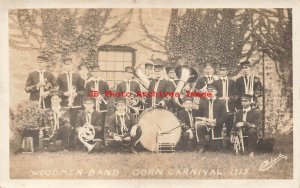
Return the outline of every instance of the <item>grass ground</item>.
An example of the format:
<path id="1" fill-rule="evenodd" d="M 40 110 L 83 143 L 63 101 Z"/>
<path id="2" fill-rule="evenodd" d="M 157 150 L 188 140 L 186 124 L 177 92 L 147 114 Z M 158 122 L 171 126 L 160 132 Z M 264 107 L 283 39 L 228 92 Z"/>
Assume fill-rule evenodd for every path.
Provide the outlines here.
<path id="1" fill-rule="evenodd" d="M 252 159 L 246 155 L 242 156 L 237 156 L 231 151 L 210 151 L 200 154 L 193 152 L 187 152 L 179 151 L 174 154 L 166 154 L 152 153 L 144 151 L 135 155 L 122 152 L 111 152 L 87 154 L 83 151 L 57 152 L 53 153 L 45 152 L 38 152 L 31 154 L 24 154 L 16 155 L 11 152 L 10 159 L 10 178 L 23 179 L 30 178 L 37 179 L 132 179 L 160 179 L 164 178 L 173 179 L 265 179 L 289 179 L 293 178 L 293 139 L 291 135 L 278 137 L 276 140 L 273 153 L 259 153 Z M 278 157 L 280 153 L 288 158 L 281 160 L 266 171 L 260 171 L 260 166 L 262 162 Z"/>

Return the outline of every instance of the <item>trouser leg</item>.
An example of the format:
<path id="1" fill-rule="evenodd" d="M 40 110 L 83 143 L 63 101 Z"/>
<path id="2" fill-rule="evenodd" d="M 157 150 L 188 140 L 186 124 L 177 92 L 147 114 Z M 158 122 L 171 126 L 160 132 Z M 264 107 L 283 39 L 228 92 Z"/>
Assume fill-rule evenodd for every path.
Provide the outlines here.
<path id="1" fill-rule="evenodd" d="M 258 138 L 257 133 L 258 133 L 256 129 L 254 128 L 248 128 L 247 132 L 248 134 L 248 148 L 249 152 L 253 152 L 255 150 Z"/>
<path id="2" fill-rule="evenodd" d="M 139 126 L 136 130 L 136 134 L 133 138 L 132 136 L 131 142 L 131 146 L 135 146 L 139 141 L 142 135 L 142 130 Z"/>

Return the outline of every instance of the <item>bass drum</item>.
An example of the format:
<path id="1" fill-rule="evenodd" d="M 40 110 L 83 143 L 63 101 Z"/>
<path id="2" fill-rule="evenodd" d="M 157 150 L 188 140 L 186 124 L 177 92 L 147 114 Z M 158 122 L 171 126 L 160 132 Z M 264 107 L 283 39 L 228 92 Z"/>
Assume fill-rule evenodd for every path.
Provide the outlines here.
<path id="1" fill-rule="evenodd" d="M 165 133 L 170 132 L 172 137 L 172 141 L 171 139 L 170 142 L 175 142 L 175 146 L 177 144 L 179 140 L 181 135 L 181 131 L 180 122 L 174 114 L 170 111 L 165 109 L 160 109 L 156 108 L 154 109 L 149 109 L 145 111 L 140 115 L 138 119 L 138 123 L 142 130 L 142 135 L 140 139 L 140 142 L 143 147 L 150 151 L 158 151 L 157 143 L 158 141 L 157 137 L 159 132 L 161 133 Z"/>

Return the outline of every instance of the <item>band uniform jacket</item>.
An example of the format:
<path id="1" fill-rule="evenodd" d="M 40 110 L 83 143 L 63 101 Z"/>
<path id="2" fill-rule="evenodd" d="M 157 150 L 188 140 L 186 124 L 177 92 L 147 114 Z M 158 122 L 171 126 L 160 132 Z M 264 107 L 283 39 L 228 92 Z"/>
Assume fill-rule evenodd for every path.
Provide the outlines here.
<path id="1" fill-rule="evenodd" d="M 32 71 L 34 72 L 30 72 L 26 81 L 25 87 L 25 91 L 28 93 L 30 93 L 30 95 L 29 99 L 32 101 L 39 101 L 39 95 L 40 93 L 39 88 L 36 87 L 36 85 L 40 82 L 39 73 L 38 71 Z M 53 88 L 57 87 L 57 83 L 55 78 L 53 74 L 47 71 L 45 71 L 44 74 L 44 78 L 46 83 L 49 87 L 48 88 L 46 87 L 45 86 L 44 91 L 48 91 Z M 44 99 L 46 108 L 50 108 L 51 105 L 50 100 L 50 96 L 49 96 Z"/>
<path id="2" fill-rule="evenodd" d="M 104 123 L 103 123 L 105 118 L 103 114 L 95 110 L 91 113 L 91 121 L 90 119 L 91 125 L 93 125 L 95 129 L 95 138 L 99 138 L 103 139 L 104 133 Z M 80 110 L 77 115 L 76 120 L 75 128 L 76 126 L 76 128 L 84 126 L 87 122 L 87 118 L 89 118 L 87 112 L 83 110 Z"/>
<path id="3" fill-rule="evenodd" d="M 256 109 L 252 109 L 247 112 L 246 121 L 248 123 L 253 124 L 257 127 L 255 127 L 258 131 L 262 129 L 262 122 L 261 113 Z M 242 109 L 238 111 L 235 116 L 235 123 L 239 122 L 243 122 L 243 111 Z"/>
<path id="4" fill-rule="evenodd" d="M 222 126 L 225 121 L 225 117 L 226 109 L 225 104 L 218 99 L 214 99 L 213 106 L 213 119 L 216 119 L 216 126 Z M 199 105 L 199 109 L 196 111 L 195 116 L 196 117 L 202 117 L 209 118 L 209 101 L 210 100 L 206 99 L 202 101 L 201 102 Z"/>
<path id="5" fill-rule="evenodd" d="M 230 100 L 229 98 L 228 107 L 230 112 L 234 112 L 235 110 L 236 104 L 236 100 L 238 96 L 238 90 L 237 92 L 236 82 L 233 80 L 228 78 L 228 97 L 232 98 Z M 223 96 L 223 83 L 221 78 L 217 80 L 212 83 L 217 87 L 217 95 L 216 95 L 218 98 Z"/>
<path id="6" fill-rule="evenodd" d="M 195 118 L 194 119 L 195 115 L 195 111 L 193 110 L 191 111 L 193 124 L 191 126 L 191 124 L 188 113 L 185 109 L 181 110 L 177 112 L 177 117 L 180 121 L 183 126 L 182 128 L 184 132 L 185 131 L 188 130 L 190 128 L 194 128 Z"/>
<path id="7" fill-rule="evenodd" d="M 72 73 L 72 86 L 74 86 L 76 91 L 77 95 L 74 99 L 73 106 L 81 106 L 82 103 L 81 98 L 84 94 L 84 87 L 83 82 L 79 81 L 81 80 L 79 73 Z M 60 74 L 57 79 L 57 82 L 59 86 L 59 90 L 63 92 L 67 92 L 68 90 L 67 76 L 66 73 L 62 73 L 64 74 Z M 68 106 L 68 101 L 69 97 L 63 95 L 62 98 L 62 106 Z"/>
<path id="8" fill-rule="evenodd" d="M 199 90 L 203 89 L 203 87 L 207 85 L 209 82 L 208 81 L 208 77 L 206 76 L 202 76 L 204 77 L 200 77 L 197 81 L 195 86 L 195 90 L 199 91 Z M 213 74 L 211 77 L 212 81 L 213 79 Z"/>
<path id="9" fill-rule="evenodd" d="M 110 97 L 106 96 L 105 97 L 105 92 L 108 92 L 109 91 L 109 87 L 107 82 L 104 80 L 100 79 L 99 81 L 98 79 L 98 90 L 100 95 L 102 95 L 103 99 L 107 101 L 107 99 Z M 85 91 L 86 95 L 89 95 L 89 92 L 92 91 L 95 86 L 95 82 L 97 82 L 91 78 L 91 79 L 86 85 Z M 101 100 L 100 110 L 103 110 L 107 109 L 107 108 L 104 102 L 102 101 Z M 99 110 L 98 108 L 97 110 Z"/>
<path id="10" fill-rule="evenodd" d="M 136 120 L 132 114 L 130 113 L 125 113 L 124 117 L 125 119 L 125 124 L 126 130 L 122 130 L 124 131 L 122 133 L 121 118 L 121 117 L 115 113 L 111 116 L 108 116 L 107 119 L 106 124 L 105 126 L 108 131 L 106 131 L 110 134 L 113 133 L 111 134 L 125 135 L 129 135 L 132 127 L 136 124 Z"/>
<path id="11" fill-rule="evenodd" d="M 140 91 L 141 91 L 141 89 L 139 83 L 135 80 L 129 80 L 130 82 L 130 87 L 129 91 L 134 93 L 135 94 Z M 117 85 L 116 92 L 120 93 L 124 92 L 128 92 L 127 91 L 126 88 L 127 90 L 126 86 L 127 84 L 125 83 L 129 81 L 123 81 L 121 82 Z"/>
<path id="12" fill-rule="evenodd" d="M 41 122 L 41 127 L 48 129 L 51 129 L 53 131 L 55 124 L 54 112 L 50 107 L 43 112 Z M 68 108 L 61 107 L 60 112 L 61 115 L 60 115 L 57 129 L 65 125 L 69 125 L 70 119 L 70 113 Z M 50 136 L 49 134 L 48 136 Z"/>
<path id="13" fill-rule="evenodd" d="M 262 85 L 258 77 L 254 76 L 253 92 L 254 92 L 253 96 L 253 100 L 257 101 L 257 97 L 261 96 L 262 94 L 262 89 L 263 91 Z M 236 85 L 239 96 L 243 95 L 244 93 L 245 95 L 245 87 L 244 80 L 244 76 L 242 76 L 236 79 Z"/>
<path id="14" fill-rule="evenodd" d="M 161 101 L 163 100 L 165 101 L 167 108 L 169 105 L 169 103 L 172 98 L 173 97 L 168 94 L 173 93 L 174 93 L 175 89 L 175 88 L 174 84 L 170 81 L 166 79 L 161 79 L 157 87 L 157 91 L 154 91 L 156 82 L 157 82 L 156 80 L 152 80 L 150 83 L 148 91 L 149 93 L 156 92 L 156 97 L 147 97 L 146 100 L 146 106 L 147 108 L 152 107 L 152 100 L 156 99 L 155 100 L 155 104 L 157 104 Z M 161 92 L 161 96 L 159 96 L 160 94 Z"/>

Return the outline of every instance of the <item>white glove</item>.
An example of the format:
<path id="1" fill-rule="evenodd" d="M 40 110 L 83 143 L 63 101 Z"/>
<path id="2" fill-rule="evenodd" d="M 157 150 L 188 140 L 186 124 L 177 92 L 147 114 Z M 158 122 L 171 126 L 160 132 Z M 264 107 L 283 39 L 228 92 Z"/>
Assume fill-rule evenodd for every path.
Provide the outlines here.
<path id="1" fill-rule="evenodd" d="M 240 128 L 244 126 L 244 122 L 238 122 L 236 125 L 237 128 Z"/>
<path id="2" fill-rule="evenodd" d="M 189 133 L 189 139 L 193 139 L 194 137 L 192 129 L 189 129 L 185 132 Z"/>
<path id="3" fill-rule="evenodd" d="M 131 137 L 134 137 L 136 134 L 137 127 L 138 126 L 134 125 L 131 130 L 130 133 Z"/>
<path id="4" fill-rule="evenodd" d="M 121 141 L 121 137 L 117 135 L 113 135 L 115 136 L 113 137 L 115 141 Z"/>

